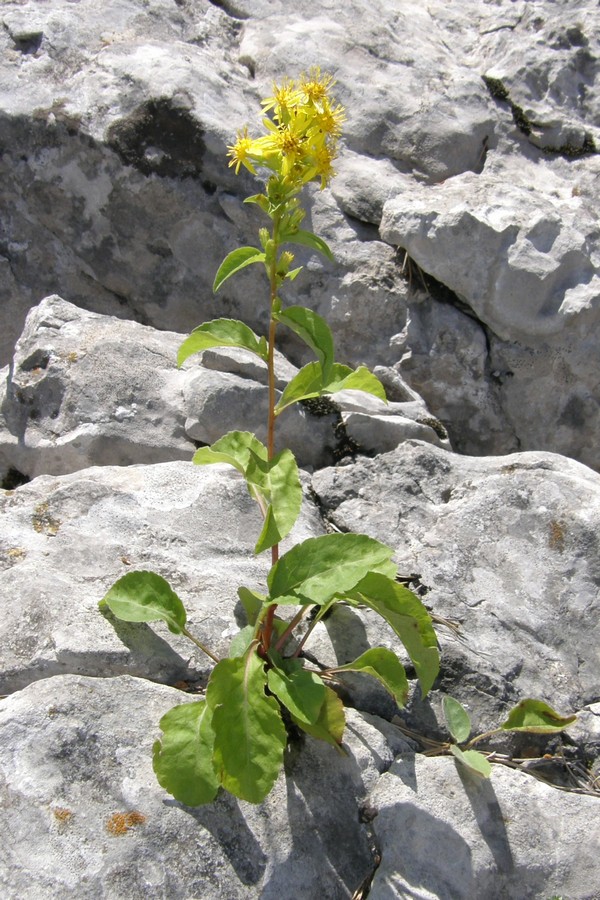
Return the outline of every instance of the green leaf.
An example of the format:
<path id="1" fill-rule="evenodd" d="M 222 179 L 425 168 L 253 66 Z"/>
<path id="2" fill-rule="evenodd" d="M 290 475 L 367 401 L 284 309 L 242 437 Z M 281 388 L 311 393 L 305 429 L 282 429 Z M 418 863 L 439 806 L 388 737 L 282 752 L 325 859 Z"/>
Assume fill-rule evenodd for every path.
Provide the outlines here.
<path id="1" fill-rule="evenodd" d="M 293 231 L 281 234 L 281 242 L 293 243 L 309 247 L 325 256 L 329 261 L 334 262 L 334 257 L 330 249 L 324 240 L 308 230 L 298 229 Z"/>
<path id="2" fill-rule="evenodd" d="M 263 459 L 252 453 L 246 472 L 246 480 L 261 496 L 268 505 L 263 527 L 255 548 L 255 553 L 258 554 L 280 542 L 289 533 L 296 521 L 300 512 L 302 503 L 302 491 L 297 464 L 294 456 L 290 450 L 286 449 L 268 461 Z"/>
<path id="3" fill-rule="evenodd" d="M 331 330 L 324 319 L 311 310 L 301 306 L 291 306 L 274 316 L 277 321 L 287 326 L 303 340 L 315 353 L 321 366 L 322 377 L 325 384 L 330 377 L 334 361 L 334 344 Z"/>
<path id="4" fill-rule="evenodd" d="M 214 734 L 211 722 L 211 712 L 204 700 L 174 707 L 161 718 L 160 727 L 164 733 L 162 739 L 155 742 L 153 748 L 153 767 L 159 784 L 181 802 L 189 806 L 195 806 L 211 802 L 216 795 L 219 785 L 213 762 L 213 754 Z"/>
<path id="5" fill-rule="evenodd" d="M 210 447 L 203 447 L 196 451 L 193 457 L 193 463 L 200 465 L 219 463 L 224 463 L 232 465 L 245 477 L 248 466 L 253 454 L 258 457 L 267 460 L 268 455 L 266 447 L 250 432 L 232 431 L 220 438 Z"/>
<path id="6" fill-rule="evenodd" d="M 302 491 L 297 463 L 293 454 L 287 449 L 278 454 L 269 461 L 267 448 L 250 432 L 230 432 L 208 447 L 199 448 L 193 456 L 193 462 L 197 464 L 227 463 L 235 467 L 245 477 L 251 496 L 258 502 L 264 517 L 264 524 L 255 548 L 257 554 L 280 542 L 289 532 L 297 520 L 302 504 Z"/>
<path id="7" fill-rule="evenodd" d="M 311 736 L 329 743 L 344 755 L 346 755 L 341 746 L 345 725 L 345 717 L 343 703 L 335 692 L 325 685 L 325 698 L 316 723 L 309 724 L 296 717 L 291 712 L 291 717 L 295 724 Z"/>
<path id="8" fill-rule="evenodd" d="M 254 638 L 255 627 L 251 625 L 247 625 L 238 632 L 233 638 L 230 644 L 228 655 L 231 658 L 243 656 L 248 650 Z"/>
<path id="9" fill-rule="evenodd" d="M 501 728 L 508 731 L 538 733 L 545 734 L 559 732 L 575 721 L 577 717 L 573 715 L 566 717 L 562 717 L 543 701 L 532 699 L 524 699 L 514 708 L 510 712 L 506 721 L 501 724 Z"/>
<path id="10" fill-rule="evenodd" d="M 213 715 L 213 727 L 215 732 L 214 757 L 217 772 L 223 787 L 239 798 L 258 803 L 266 797 L 276 780 L 282 765 L 287 738 L 278 703 L 274 697 L 264 693 L 267 681 L 263 660 L 252 649 L 244 658 L 221 660 L 211 673 L 206 698 Z"/>
<path id="11" fill-rule="evenodd" d="M 249 625 L 255 626 L 260 613 L 267 598 L 259 593 L 242 586 L 238 587 L 238 595 L 246 613 L 247 621 Z"/>
<path id="12" fill-rule="evenodd" d="M 265 337 L 259 338 L 249 327 L 242 322 L 230 319 L 220 318 L 203 324 L 194 329 L 187 339 L 181 345 L 178 352 L 177 362 L 180 367 L 188 357 L 211 347 L 218 347 L 229 346 L 245 349 L 255 354 L 266 362 L 268 358 L 268 347 Z"/>
<path id="13" fill-rule="evenodd" d="M 375 678 L 393 695 L 398 705 L 403 708 L 407 700 L 409 687 L 404 667 L 393 652 L 385 648 L 371 648 L 351 663 L 328 670 L 335 673 L 346 671 L 362 672 Z"/>
<path id="14" fill-rule="evenodd" d="M 288 384 L 278 402 L 276 408 L 276 415 L 280 414 L 285 408 L 298 401 L 318 397 L 324 394 L 331 394 L 346 389 L 359 390 L 373 395 L 387 403 L 385 391 L 381 383 L 366 367 L 362 366 L 355 370 L 337 363 L 333 364 L 328 380 L 324 379 L 321 365 L 317 360 L 304 366 Z"/>
<path id="15" fill-rule="evenodd" d="M 271 668 L 268 673 L 268 685 L 270 690 L 297 720 L 309 725 L 317 722 L 322 707 L 325 700 L 325 686 L 317 674 L 300 668 L 287 672 L 280 668 Z"/>
<path id="16" fill-rule="evenodd" d="M 227 279 L 242 269 L 251 264 L 265 261 L 265 254 L 258 248 L 246 246 L 236 249 L 228 254 L 221 264 L 214 279 L 213 290 L 216 293 Z"/>
<path id="17" fill-rule="evenodd" d="M 477 750 L 462 750 L 455 745 L 450 745 L 450 751 L 461 764 L 465 766 L 478 775 L 484 777 L 489 777 L 491 773 L 492 769 L 491 765 L 485 756 Z"/>
<path id="18" fill-rule="evenodd" d="M 423 697 L 429 692 L 439 671 L 439 658 L 436 635 L 428 612 L 418 597 L 406 588 L 382 574 L 371 571 L 349 595 L 351 599 L 369 606 L 385 619 L 403 643 L 414 665 L 420 684 Z"/>
<path id="19" fill-rule="evenodd" d="M 443 710 L 449 730 L 454 740 L 460 743 L 467 740 L 471 731 L 471 723 L 469 715 L 461 703 L 452 697 L 448 696 L 444 696 L 443 701 Z"/>
<path id="20" fill-rule="evenodd" d="M 267 579 L 270 593 L 269 600 L 276 601 L 278 597 L 296 596 L 299 603 L 323 604 L 336 594 L 351 590 L 371 571 L 382 572 L 393 577 L 397 567 L 390 561 L 394 551 L 380 542 L 364 535 L 335 533 L 308 539 L 296 545 L 283 555 L 271 569 Z"/>
<path id="21" fill-rule="evenodd" d="M 265 213 L 270 214 L 271 205 L 267 197 L 263 194 L 259 194 L 253 195 L 246 198 L 243 202 L 248 203 L 253 203 L 259 206 Z"/>
<path id="22" fill-rule="evenodd" d="M 182 634 L 186 621 L 186 613 L 183 604 L 165 579 L 156 573 L 145 571 L 134 571 L 126 574 L 113 585 L 99 604 L 100 608 L 108 607 L 115 616 L 124 621 L 139 622 L 164 621 L 173 634 Z"/>
<path id="23" fill-rule="evenodd" d="M 353 371 L 337 384 L 328 383 L 327 390 L 330 394 L 342 390 L 356 390 L 368 393 L 387 403 L 387 399 L 384 387 L 377 377 L 364 366 L 360 366 Z"/>

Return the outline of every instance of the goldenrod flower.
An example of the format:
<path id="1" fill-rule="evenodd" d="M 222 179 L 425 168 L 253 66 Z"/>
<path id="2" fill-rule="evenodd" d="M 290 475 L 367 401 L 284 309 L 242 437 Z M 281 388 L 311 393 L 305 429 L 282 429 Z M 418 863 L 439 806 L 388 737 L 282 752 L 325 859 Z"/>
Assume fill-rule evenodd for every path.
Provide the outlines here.
<path id="1" fill-rule="evenodd" d="M 273 84 L 273 95 L 262 101 L 263 114 L 271 111 L 272 118 L 263 117 L 266 134 L 256 139 L 249 138 L 247 129 L 239 133 L 235 144 L 228 148 L 228 153 L 232 158 L 229 165 L 234 167 L 237 175 L 242 164 L 255 175 L 255 165 L 265 166 L 285 182 L 286 191 L 299 191 L 302 186 L 315 178 L 319 178 L 323 189 L 334 174 L 332 163 L 337 154 L 337 143 L 345 116 L 343 107 L 330 98 L 329 92 L 334 83 L 333 76 L 321 72 L 320 67 L 313 67 L 296 82 L 286 78 L 280 86 Z"/>
<path id="2" fill-rule="evenodd" d="M 238 132 L 235 144 L 228 146 L 228 151 L 227 155 L 233 157 L 229 163 L 229 167 L 235 166 L 235 174 L 239 174 L 240 166 L 243 165 L 253 174 L 257 174 L 248 157 L 252 154 L 253 140 L 249 137 L 247 127 Z"/>

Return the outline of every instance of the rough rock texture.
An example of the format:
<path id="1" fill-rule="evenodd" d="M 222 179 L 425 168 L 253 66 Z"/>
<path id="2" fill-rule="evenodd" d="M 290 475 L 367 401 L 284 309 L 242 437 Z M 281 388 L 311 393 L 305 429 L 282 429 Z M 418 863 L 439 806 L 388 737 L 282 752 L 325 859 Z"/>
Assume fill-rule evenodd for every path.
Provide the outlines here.
<path id="1" fill-rule="evenodd" d="M 257 186 L 247 172 L 237 179 L 224 160 L 235 130 L 257 120 L 260 97 L 270 94 L 272 81 L 317 64 L 335 73 L 348 116 L 337 182 L 327 192 L 312 191 L 310 222 L 331 244 L 338 264 L 333 268 L 301 252 L 311 277 L 294 283 L 295 299 L 325 314 L 334 327 L 342 361 L 396 367 L 446 426 L 455 449 L 476 455 L 542 448 L 567 454 L 595 468 L 600 416 L 592 337 L 598 327 L 598 276 L 598 10 L 585 0 L 440 3 L 371 3 L 303 0 L 293 8 L 282 2 L 189 3 L 166 0 L 111 0 L 107 3 L 9 0 L 1 6 L 0 176 L 5 187 L 0 236 L 0 294 L 6 315 L 0 334 L 0 364 L 9 361 L 28 308 L 53 291 L 82 307 L 182 333 L 218 313 L 239 315 L 259 329 L 265 325 L 264 285 L 254 268 L 226 285 L 216 307 L 211 282 L 225 251 L 254 240 L 259 213 L 240 202 Z M 302 363 L 302 350 L 292 341 L 284 348 Z"/>
<path id="2" fill-rule="evenodd" d="M 96 900 L 324 897 L 599 900 L 598 799 L 590 787 L 600 771 L 599 604 L 600 465 L 597 351 L 599 279 L 599 11 L 586 0 L 465 0 L 459 3 L 249 0 L 5 0 L 0 9 L 0 424 L 0 481 L 0 537 L 0 893 L 9 900 L 75 897 Z M 333 249 L 335 265 L 298 252 L 304 270 L 287 297 L 324 315 L 334 330 L 339 362 L 375 367 L 392 401 L 386 408 L 345 391 L 328 404 L 283 415 L 280 434 L 307 469 L 346 463 L 302 476 L 306 497 L 301 517 L 285 546 L 330 528 L 366 532 L 394 546 L 401 573 L 437 615 L 443 668 L 431 696 L 422 702 L 416 686 L 404 711 L 370 678 L 347 678 L 346 758 L 311 740 L 291 744 L 275 792 L 258 808 L 222 796 L 202 809 L 183 808 L 158 787 L 150 768 L 159 717 L 174 704 L 194 699 L 173 685 L 201 692 L 210 666 L 205 655 L 161 627 L 111 622 L 96 606 L 114 579 L 133 569 L 153 569 L 167 577 L 188 608 L 190 629 L 221 655 L 243 621 L 236 588 L 264 586 L 268 563 L 252 556 L 260 519 L 241 479 L 220 465 L 199 469 L 188 462 L 194 448 L 232 427 L 263 428 L 264 369 L 244 353 L 211 350 L 175 369 L 181 337 L 201 321 L 236 316 L 265 333 L 265 283 L 254 266 L 212 296 L 213 275 L 227 250 L 256 241 L 259 210 L 242 202 L 258 183 L 226 165 L 226 151 L 238 128 L 258 121 L 259 103 L 277 80 L 315 65 L 333 72 L 348 115 L 336 179 L 327 191 L 307 190 L 308 223 Z M 439 709 L 444 692 L 463 700 L 478 731 L 493 726 L 523 696 L 539 696 L 579 720 L 559 738 L 507 737 L 493 745 L 502 753 L 563 753 L 564 765 L 527 761 L 519 772 L 495 766 L 490 782 L 478 782 L 448 759 L 423 758 L 395 726 L 407 723 L 426 736 L 447 740 Z M 340 608 L 316 627 L 306 648 L 320 663 L 347 662 L 374 644 L 399 648 L 392 634 L 365 611 Z M 307 359 L 305 348 L 280 329 L 279 386 Z M 526 767 L 587 793 L 578 795 L 537 783 Z"/>
<path id="3" fill-rule="evenodd" d="M 166 578 L 184 602 L 190 618 L 190 630 L 216 654 L 225 654 L 239 626 L 235 619 L 238 585 L 263 590 L 268 566 L 265 556 L 257 558 L 252 553 L 262 519 L 241 478 L 230 467 L 214 466 L 199 468 L 186 461 L 149 466 L 95 468 L 60 477 L 42 476 L 15 491 L 1 494 L 0 554 L 3 606 L 0 660 L 0 694 L 16 690 L 37 679 L 66 672 L 98 676 L 126 673 L 162 681 L 205 678 L 213 664 L 187 641 L 174 637 L 166 628 L 115 622 L 112 616 L 99 614 L 98 603 L 111 585 L 128 571 L 151 569 Z M 304 513 L 287 541 L 298 541 L 322 532 L 322 524 L 314 506 L 307 499 Z"/>
<path id="4" fill-rule="evenodd" d="M 82 310 L 54 295 L 31 309 L 10 366 L 0 372 L 5 377 L 0 384 L 0 480 L 44 474 L 63 474 L 92 465 L 123 465 L 160 462 L 176 458 L 190 459 L 196 446 L 212 443 L 230 430 L 250 430 L 266 442 L 268 399 L 266 363 L 243 350 L 216 348 L 190 358 L 179 371 L 176 364 L 178 350 L 185 336 Z M 385 452 L 412 436 L 450 447 L 444 427 L 432 417 L 423 401 L 409 391 L 400 402 L 384 403 L 354 392 L 343 392 L 313 414 L 311 405 L 291 407 L 279 418 L 276 439 L 278 448 L 290 447 L 301 466 L 318 467 L 330 464 L 360 446 L 363 452 Z M 276 362 L 278 388 L 283 389 L 298 370 L 279 353 Z M 403 388 L 392 380 L 394 396 Z"/>
<path id="5" fill-rule="evenodd" d="M 25 689 L 4 702 L 0 714 L 0 819 L 4 836 L 0 869 L 0 888 L 5 899 L 76 896 L 82 900 L 137 900 L 142 897 L 186 900 L 194 896 L 203 900 L 326 896 L 335 900 L 351 897 L 356 886 L 368 875 L 373 866 L 367 830 L 359 821 L 357 809 L 365 795 L 406 744 L 388 723 L 350 711 L 343 760 L 329 747 L 310 738 L 290 747 L 283 772 L 268 799 L 258 808 L 224 794 L 208 807 L 192 810 L 168 798 L 155 780 L 151 765 L 151 745 L 159 733 L 157 722 L 171 706 L 188 701 L 185 693 L 128 676 L 107 679 L 59 675 Z"/>
<path id="6" fill-rule="evenodd" d="M 417 897 L 421 900 L 467 900 L 517 898 L 596 898 L 598 894 L 597 869 L 597 798 L 562 793 L 522 773 L 496 766 L 490 780 L 482 780 L 466 772 L 459 772 L 451 760 L 401 756 L 380 780 L 368 800 L 375 815 L 374 828 L 381 843 L 382 864 L 376 872 L 369 895 L 370 900 Z"/>
<path id="7" fill-rule="evenodd" d="M 335 526 L 343 531 L 362 531 L 394 546 L 400 571 L 427 589 L 424 599 L 434 612 L 459 624 L 459 632 L 438 628 L 443 662 L 439 687 L 461 700 L 468 708 L 478 733 L 495 726 L 508 707 L 524 696 L 536 696 L 567 712 L 597 701 L 600 662 L 598 536 L 600 529 L 600 477 L 585 466 L 557 456 L 538 453 L 514 454 L 507 458 L 466 458 L 416 442 L 408 442 L 393 452 L 348 466 L 316 472 L 311 481 L 321 506 Z M 368 641 L 381 641 L 381 627 L 365 615 Z"/>

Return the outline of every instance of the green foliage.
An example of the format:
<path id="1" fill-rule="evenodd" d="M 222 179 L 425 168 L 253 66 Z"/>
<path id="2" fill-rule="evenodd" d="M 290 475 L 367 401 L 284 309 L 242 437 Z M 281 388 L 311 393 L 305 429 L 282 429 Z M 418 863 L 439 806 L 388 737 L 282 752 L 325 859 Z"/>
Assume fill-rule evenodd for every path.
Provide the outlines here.
<path id="1" fill-rule="evenodd" d="M 374 648 L 368 650 L 352 662 L 329 670 L 329 674 L 339 673 L 347 671 L 354 672 L 359 672 L 370 675 L 375 678 L 392 694 L 398 706 L 403 707 L 407 699 L 409 686 L 404 668 L 395 654 L 391 651 L 384 648 Z"/>
<path id="2" fill-rule="evenodd" d="M 485 755 L 478 751 L 471 749 L 463 750 L 453 743 L 449 748 L 453 756 L 464 766 L 478 775 L 485 777 L 489 777 L 493 768 Z"/>
<path id="3" fill-rule="evenodd" d="M 325 377 L 320 362 L 313 361 L 302 368 L 294 378 L 289 382 L 275 408 L 277 416 L 294 403 L 349 389 L 362 391 L 373 395 L 387 403 L 384 389 L 379 380 L 367 369 L 362 365 L 355 370 L 340 364 L 333 364 L 329 377 Z"/>
<path id="4" fill-rule="evenodd" d="M 402 644 L 415 668 L 423 697 L 432 687 L 439 669 L 439 653 L 430 615 L 417 596 L 396 582 L 392 548 L 363 534 L 329 534 L 302 541 L 279 557 L 279 545 L 296 523 L 302 506 L 302 489 L 296 460 L 289 449 L 275 453 L 275 426 L 279 415 L 295 403 L 346 390 L 362 391 L 387 403 L 383 384 L 363 365 L 354 370 L 335 361 L 334 338 L 325 320 L 311 309 L 283 304 L 281 289 L 295 280 L 302 267 L 291 268 L 295 256 L 283 246 L 296 243 L 334 260 L 325 240 L 301 228 L 305 214 L 298 197 L 305 184 L 316 179 L 325 187 L 331 175 L 344 110 L 327 96 L 332 79 L 313 69 L 297 86 L 286 81 L 286 104 L 268 102 L 273 120 L 264 137 L 253 140 L 245 129 L 228 151 L 237 174 L 242 165 L 254 175 L 258 166 L 268 171 L 264 192 L 246 198 L 270 218 L 270 228 L 259 229 L 260 247 L 244 246 L 228 254 L 215 274 L 214 291 L 248 266 L 260 262 L 268 281 L 268 340 L 240 321 L 220 317 L 196 327 L 179 349 L 178 364 L 211 347 L 234 347 L 249 351 L 266 363 L 269 401 L 266 445 L 251 432 L 233 431 L 193 454 L 196 465 L 228 464 L 242 476 L 263 520 L 254 553 L 271 550 L 271 567 L 267 575 L 268 595 L 243 586 L 237 591 L 248 622 L 231 641 L 227 658 L 220 659 L 187 630 L 184 605 L 163 577 L 151 572 L 132 572 L 117 581 L 99 604 L 119 618 L 131 622 L 163 621 L 173 633 L 185 636 L 214 661 L 204 700 L 176 706 L 161 718 L 162 738 L 154 744 L 153 763 L 158 782 L 178 800 L 191 806 L 211 802 L 221 787 L 241 799 L 257 803 L 266 797 L 281 772 L 290 723 L 311 737 L 324 741 L 341 753 L 345 722 L 343 703 L 332 687 L 349 672 L 377 679 L 402 707 L 407 701 L 409 685 L 401 660 L 389 649 L 372 647 L 351 663 L 317 672 L 302 655 L 303 644 L 316 624 L 337 603 L 366 607 L 382 617 Z M 277 401 L 274 361 L 276 328 L 290 328 L 316 356 L 293 377 Z M 446 746 L 459 762 L 481 775 L 489 774 L 490 765 L 484 754 L 471 747 L 482 735 L 463 747 L 471 729 L 468 715 L 458 702 L 446 697 L 444 708 L 454 743 Z M 499 730 L 557 731 L 573 720 L 560 717 L 543 703 L 527 700 L 514 709 Z M 299 151 L 292 167 L 281 146 L 284 131 Z M 309 609 L 313 617 L 301 641 L 293 632 Z M 296 607 L 290 622 L 277 615 L 277 608 Z"/>
<path id="5" fill-rule="evenodd" d="M 508 731 L 547 734 L 559 732 L 577 719 L 575 715 L 563 717 L 556 713 L 549 705 L 542 701 L 533 699 L 524 699 L 510 712 L 508 718 L 500 727 L 504 730 Z"/>
<path id="6" fill-rule="evenodd" d="M 244 657 L 222 660 L 213 670 L 207 690 L 206 701 L 212 712 L 212 723 L 215 734 L 213 759 L 221 785 L 237 797 L 256 803 L 261 802 L 271 789 L 282 766 L 287 737 L 278 702 L 274 697 L 266 695 L 267 679 L 264 662 L 252 647 Z"/>
<path id="7" fill-rule="evenodd" d="M 209 348 L 230 346 L 247 350 L 259 356 L 263 361 L 267 361 L 268 355 L 268 347 L 265 337 L 258 338 L 250 328 L 240 321 L 221 318 L 203 324 L 197 327 L 183 343 L 178 352 L 177 362 L 180 367 L 189 356 Z"/>
<path id="8" fill-rule="evenodd" d="M 323 604 L 336 595 L 351 590 L 370 572 L 381 572 L 394 576 L 397 568 L 391 561 L 393 550 L 378 541 L 364 535 L 335 533 L 309 539 L 293 547 L 272 567 L 267 580 L 271 600 L 289 603 L 292 597 L 299 604 Z"/>
<path id="9" fill-rule="evenodd" d="M 113 585 L 99 604 L 101 609 L 108 607 L 117 618 L 131 622 L 141 622 L 164 621 L 172 633 L 181 634 L 184 630 L 186 622 L 186 613 L 183 604 L 165 579 L 155 573 L 146 571 L 133 571 L 123 576 Z"/>
<path id="10" fill-rule="evenodd" d="M 443 699 L 443 710 L 448 728 L 456 744 L 447 744 L 447 748 L 457 761 L 480 776 L 489 777 L 492 767 L 485 753 L 472 749 L 474 744 L 505 731 L 513 731 L 533 733 L 555 733 L 561 731 L 575 720 L 576 716 L 562 717 L 543 701 L 527 699 L 522 701 L 510 711 L 507 720 L 497 728 L 474 737 L 462 748 L 457 745 L 467 741 L 471 731 L 471 721 L 469 715 L 460 702 L 446 695 Z"/>
<path id="11" fill-rule="evenodd" d="M 159 724 L 163 732 L 162 740 L 155 742 L 153 749 L 153 766 L 158 782 L 178 800 L 186 805 L 193 806 L 211 802 L 217 794 L 219 783 L 213 762 L 214 732 L 212 725 L 212 713 L 205 700 L 176 706 L 167 712 L 161 719 Z"/>
<path id="12" fill-rule="evenodd" d="M 227 279 L 249 265 L 266 261 L 265 253 L 258 249 L 253 247 L 242 247 L 229 253 L 224 260 L 218 270 L 214 279 L 213 290 L 216 293 Z"/>
<path id="13" fill-rule="evenodd" d="M 456 700 L 448 695 L 443 698 L 443 710 L 450 733 L 456 742 L 461 743 L 467 740 L 471 731 L 471 720 L 465 708 Z"/>
<path id="14" fill-rule="evenodd" d="M 348 596 L 349 600 L 368 606 L 385 619 L 403 643 L 414 665 L 419 681 L 423 698 L 431 688 L 439 670 L 439 656 L 436 637 L 429 614 L 418 597 L 405 587 L 371 567 L 371 570 Z"/>
<path id="15" fill-rule="evenodd" d="M 194 454 L 193 462 L 199 465 L 225 463 L 233 466 L 245 477 L 250 495 L 256 500 L 264 516 L 263 527 L 254 551 L 258 553 L 279 543 L 291 530 L 300 512 L 302 501 L 302 492 L 297 465 L 293 454 L 287 448 L 269 461 L 267 449 L 251 432 L 229 432 L 210 447 L 202 447 Z"/>

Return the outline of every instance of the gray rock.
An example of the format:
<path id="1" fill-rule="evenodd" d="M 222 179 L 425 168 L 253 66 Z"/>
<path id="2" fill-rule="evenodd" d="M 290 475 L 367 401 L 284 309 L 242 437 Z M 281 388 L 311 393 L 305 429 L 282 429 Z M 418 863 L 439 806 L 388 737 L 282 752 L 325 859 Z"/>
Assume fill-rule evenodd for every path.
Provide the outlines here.
<path id="1" fill-rule="evenodd" d="M 438 626 L 442 664 L 438 690 L 452 694 L 469 708 L 477 734 L 498 725 L 508 708 L 524 697 L 539 697 L 565 715 L 597 701 L 600 636 L 598 632 L 599 576 L 595 546 L 600 522 L 600 477 L 579 463 L 545 453 L 515 454 L 505 458 L 465 458 L 419 442 L 408 442 L 389 454 L 336 469 L 326 469 L 314 474 L 312 484 L 325 513 L 339 530 L 362 531 L 394 547 L 401 574 L 411 577 L 414 585 L 428 588 L 424 600 L 436 614 L 456 622 L 460 632 Z M 390 635 L 366 611 L 354 627 L 369 644 L 390 642 Z"/>
<path id="2" fill-rule="evenodd" d="M 159 786 L 151 769 L 152 743 L 159 735 L 158 720 L 169 708 L 191 699 L 180 691 L 131 677 L 97 678 L 58 676 L 32 686 L 3 701 L 0 717 L 0 819 L 4 836 L 0 883 L 5 900 L 40 897 L 59 898 L 69 894 L 85 900 L 137 900 L 142 896 L 187 900 L 191 898 L 273 898 L 292 895 L 306 900 L 321 893 L 336 900 L 350 896 L 373 867 L 367 832 L 358 815 L 362 800 L 402 746 L 391 726 L 349 711 L 343 759 L 329 746 L 311 739 L 292 744 L 286 757 L 285 770 L 268 799 L 258 807 L 222 794 L 210 806 L 192 809 L 173 800 Z"/>
<path id="3" fill-rule="evenodd" d="M 63 474 L 92 465 L 124 465 L 190 458 L 198 444 L 210 444 L 230 430 L 250 430 L 266 442 L 268 399 L 266 364 L 251 354 L 233 349 L 213 349 L 190 358 L 179 371 L 176 367 L 177 352 L 185 336 L 85 311 L 53 295 L 31 310 L 10 367 L 3 370 L 5 381 L 0 390 L 0 475 L 4 480 L 10 472 L 33 478 L 39 474 Z M 293 449 L 299 465 L 313 468 L 331 464 L 341 455 L 349 436 L 370 453 L 394 448 L 403 439 L 416 436 L 439 442 L 438 434 L 429 426 L 434 422 L 423 401 L 374 406 L 365 397 L 354 411 L 359 420 L 344 430 L 345 414 L 334 404 L 312 413 L 313 407 L 297 405 L 285 411 L 277 420 L 276 445 Z M 278 352 L 276 359 L 277 382 L 281 390 L 298 370 Z M 381 419 L 382 411 L 391 419 Z"/>
<path id="4" fill-rule="evenodd" d="M 297 254 L 310 277 L 296 281 L 294 299 L 326 315 L 335 330 L 341 362 L 397 366 L 448 429 L 455 449 L 478 454 L 549 448 L 596 466 L 597 415 L 589 336 L 595 329 L 598 183 L 596 78 L 598 49 L 594 10 L 578 0 L 550 6 L 503 0 L 490 6 L 470 0 L 459 8 L 408 2 L 399 10 L 379 1 L 366 16 L 361 3 L 301 3 L 292 10 L 283 3 L 173 4 L 164 0 L 111 0 L 103 5 L 7 0 L 2 7 L 2 176 L 6 189 L 0 252 L 4 320 L 0 335 L 0 364 L 8 361 L 29 307 L 53 291 L 82 307 L 182 333 L 222 312 L 240 317 L 258 329 L 266 324 L 265 284 L 255 269 L 227 283 L 216 302 L 210 292 L 215 271 L 226 251 L 255 241 L 259 214 L 241 203 L 258 185 L 246 172 L 237 178 L 226 164 L 226 149 L 238 129 L 257 120 L 260 97 L 269 94 L 274 80 L 317 64 L 336 73 L 338 95 L 349 111 L 337 182 L 329 192 L 308 191 L 309 222 L 331 243 L 338 265 L 326 266 L 306 252 Z M 409 221 L 392 240 L 449 289 L 444 301 L 431 291 L 429 316 L 416 309 L 402 274 L 403 257 L 382 242 L 377 230 L 384 206 L 400 197 L 408 218 L 438 216 L 423 250 Z M 440 222 L 442 196 L 464 213 L 455 224 Z M 281 346 L 297 365 L 305 360 L 292 339 Z M 458 293 L 463 298 L 450 317 L 443 304 Z M 452 317 L 454 340 L 444 343 L 446 319 Z"/>
<path id="5" fill-rule="evenodd" d="M 18 342 L 3 391 L 2 414 L 4 427 L 0 429 L 0 471 L 14 468 L 30 478 L 42 473 L 62 474 L 92 465 L 146 463 L 191 458 L 195 444 L 185 432 L 182 405 L 183 373 L 177 371 L 176 358 L 183 336 L 170 332 L 160 332 L 139 324 L 83 311 L 53 295 L 43 301 L 29 313 L 24 331 Z"/>
<path id="6" fill-rule="evenodd" d="M 562 793 L 522 772 L 495 765 L 489 781 L 459 769 L 452 759 L 402 755 L 382 777 L 368 799 L 382 858 L 369 893 L 370 900 L 392 900 L 418 897 L 424 900 L 480 900 L 503 900 L 508 897 L 525 897 L 543 900 L 557 896 L 583 899 L 596 897 L 600 874 L 597 848 L 600 837 L 596 797 Z"/>
<path id="7" fill-rule="evenodd" d="M 158 681 L 203 680 L 213 664 L 187 640 L 173 635 L 160 622 L 152 626 L 119 622 L 98 611 L 98 603 L 115 580 L 132 570 L 153 570 L 167 579 L 188 610 L 189 630 L 218 655 L 224 655 L 241 622 L 237 590 L 240 585 L 266 591 L 265 577 L 270 566 L 270 554 L 254 557 L 253 548 L 261 528 L 261 516 L 243 481 L 230 466 L 195 467 L 191 462 L 173 462 L 150 466 L 98 467 L 59 477 L 41 476 L 14 491 L 0 492 L 0 557 L 3 613 L 0 626 L 0 694 L 17 690 L 36 680 L 65 672 L 104 677 L 126 673 Z M 323 532 L 320 516 L 308 499 L 302 515 L 284 546 Z"/>

